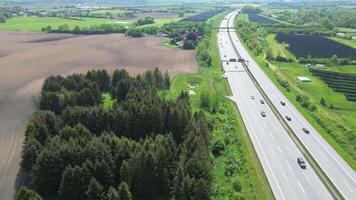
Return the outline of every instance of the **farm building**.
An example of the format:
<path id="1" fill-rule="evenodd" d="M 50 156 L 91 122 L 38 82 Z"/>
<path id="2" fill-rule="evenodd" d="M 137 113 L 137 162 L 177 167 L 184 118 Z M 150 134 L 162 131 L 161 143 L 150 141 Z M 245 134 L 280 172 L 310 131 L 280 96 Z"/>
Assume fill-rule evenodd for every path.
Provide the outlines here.
<path id="1" fill-rule="evenodd" d="M 307 77 L 302 76 L 298 76 L 297 79 L 298 80 L 301 82 L 311 82 L 311 80 Z"/>
<path id="2" fill-rule="evenodd" d="M 310 69 L 312 66 L 312 64 L 308 63 L 305 65 L 307 66 L 305 67 Z"/>

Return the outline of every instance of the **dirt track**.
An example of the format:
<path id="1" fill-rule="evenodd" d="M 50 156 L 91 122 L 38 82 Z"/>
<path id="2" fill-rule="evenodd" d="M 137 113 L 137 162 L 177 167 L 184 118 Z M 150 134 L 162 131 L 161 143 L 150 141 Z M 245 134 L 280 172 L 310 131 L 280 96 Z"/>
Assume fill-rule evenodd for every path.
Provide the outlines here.
<path id="1" fill-rule="evenodd" d="M 9 31 L 0 31 L 0 146 L 0 200 L 11 199 L 18 185 L 25 182 L 24 177 L 19 174 L 20 155 L 26 121 L 29 115 L 33 112 L 32 99 L 40 90 L 43 80 L 50 75 L 59 74 L 68 74 L 76 72 L 85 72 L 89 69 L 98 68 L 104 68 L 111 72 L 117 68 L 124 68 L 134 74 L 158 67 L 163 71 L 167 70 L 172 75 L 183 73 L 195 72 L 197 68 L 194 52 L 167 48 L 161 46 L 162 38 L 156 38 L 150 37 L 146 38 L 132 39 L 119 34 L 84 36 L 76 36 L 60 34 L 52 34 Z"/>

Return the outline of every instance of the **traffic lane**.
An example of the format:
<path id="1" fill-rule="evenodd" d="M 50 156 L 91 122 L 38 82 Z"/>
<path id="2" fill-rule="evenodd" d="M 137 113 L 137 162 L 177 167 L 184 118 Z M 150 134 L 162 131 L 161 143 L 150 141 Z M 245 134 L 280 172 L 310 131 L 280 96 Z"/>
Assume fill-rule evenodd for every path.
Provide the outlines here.
<path id="1" fill-rule="evenodd" d="M 276 142 L 272 140 L 270 135 L 268 135 L 270 131 L 265 131 L 271 128 L 266 127 L 267 123 L 263 120 L 260 114 L 260 109 L 256 107 L 257 103 L 251 102 L 250 96 L 254 96 L 256 98 L 260 98 L 258 91 L 253 91 L 253 89 L 244 90 L 247 88 L 246 85 L 237 84 L 234 78 L 232 84 L 234 89 L 237 88 L 235 91 L 238 105 L 241 105 L 239 109 L 247 112 L 247 117 L 244 119 L 245 123 L 255 122 L 252 126 L 253 131 L 257 136 L 258 140 L 261 141 L 261 147 L 266 155 L 267 154 L 266 158 L 270 163 L 271 168 L 271 172 L 276 178 L 275 184 L 278 185 L 282 189 L 279 189 L 282 194 L 283 192 L 284 199 L 294 199 L 299 196 L 295 192 L 300 188 L 296 185 L 297 181 L 294 181 L 298 178 L 293 178 L 293 181 L 289 181 L 292 171 L 284 171 L 288 169 L 285 163 L 289 161 L 282 160 L 281 157 L 275 157 L 279 155 L 275 152 L 274 152 L 272 148 Z M 280 176 L 280 173 L 285 174 L 285 176 Z M 256 126 L 256 122 L 260 122 L 258 126 Z"/>
<path id="2" fill-rule="evenodd" d="M 304 192 L 306 195 L 309 199 L 333 199 L 322 183 L 319 179 L 316 173 L 312 169 L 306 160 L 307 166 L 306 170 L 301 169 L 297 162 L 297 157 L 303 157 L 302 154 L 292 141 L 288 135 L 285 130 L 281 125 L 278 120 L 274 115 L 273 111 L 265 104 L 261 104 L 259 99 L 257 99 L 258 110 L 266 110 L 267 116 L 261 121 L 264 123 L 269 122 L 268 131 L 273 141 L 274 146 L 279 152 L 286 162 L 281 164 L 287 165 L 287 167 L 292 173 L 288 176 L 291 180 L 295 180 L 295 182 L 299 187 L 303 193 L 297 193 L 297 197 L 300 199 Z"/>
<path id="3" fill-rule="evenodd" d="M 234 100 L 238 107 L 240 111 L 241 115 L 244 120 L 244 123 L 252 142 L 260 161 L 263 168 L 268 181 L 277 200 L 278 199 L 285 199 L 284 195 L 280 187 L 276 176 L 267 157 L 260 141 L 256 133 L 254 124 L 250 121 L 246 109 L 243 108 L 246 106 L 240 105 L 244 103 L 241 103 L 239 98 L 236 98 L 236 93 L 235 84 L 231 83 L 231 73 L 227 73 L 226 75 L 228 78 L 230 86 L 234 94 L 235 95 L 231 98 Z"/>
<path id="4" fill-rule="evenodd" d="M 256 92 L 251 92 L 251 90 L 248 86 L 239 84 L 239 90 L 241 90 L 240 98 L 245 100 L 249 104 L 243 107 L 251 109 L 247 112 L 250 113 L 249 118 L 260 122 L 258 127 L 259 131 L 257 132 L 262 141 L 264 141 L 264 151 L 269 151 L 269 157 L 273 162 L 272 169 L 278 174 L 282 173 L 282 176 L 278 178 L 278 182 L 283 182 L 283 178 L 287 181 L 286 185 L 281 186 L 284 193 L 287 193 L 288 199 L 320 199 L 318 198 L 327 199 L 331 199 L 329 194 L 318 196 L 317 192 L 322 194 L 326 190 L 318 179 L 316 175 L 312 170 L 308 169 L 303 173 L 307 173 L 311 178 L 307 178 L 303 174 L 295 175 L 297 171 L 302 172 L 302 171 L 296 163 L 296 158 L 301 155 L 298 150 L 290 140 L 288 137 L 290 143 L 282 142 L 279 139 L 286 136 L 284 135 L 273 137 L 274 134 L 285 131 L 282 126 L 275 126 L 275 122 L 270 123 L 268 119 L 273 117 L 273 114 L 271 110 L 261 108 L 259 101 L 261 97 L 256 88 Z M 266 110 L 267 116 L 265 119 L 260 114 L 260 110 Z M 251 102 L 250 95 L 255 95 L 255 102 Z M 273 155 L 281 156 L 281 152 L 284 159 L 274 157 Z M 294 155 L 283 155 L 283 151 Z M 285 147 L 293 149 L 291 150 L 286 150 Z M 285 145 L 274 145 L 283 143 Z M 246 78 L 249 79 L 249 78 L 246 73 Z M 243 100 L 240 104 L 244 104 Z M 289 189 L 291 185 L 293 189 Z M 317 187 L 321 185 L 321 189 Z M 275 138 L 278 141 L 274 141 Z M 288 182 L 290 178 L 290 184 Z M 284 187 L 288 186 L 288 188 Z"/>
<path id="5" fill-rule="evenodd" d="M 303 145 L 308 149 L 313 148 L 314 153 L 319 155 L 318 159 L 319 163 L 319 164 L 323 165 L 323 170 L 328 171 L 328 172 L 333 174 L 333 177 L 329 177 L 332 181 L 336 181 L 334 177 L 336 177 L 340 180 L 338 180 L 340 189 L 337 187 L 342 195 L 349 198 L 355 198 L 356 196 L 355 191 L 352 187 L 353 181 L 351 177 L 349 176 L 345 176 L 345 174 L 341 173 L 340 169 L 336 168 L 335 166 L 329 165 L 328 164 L 332 158 L 325 154 L 323 148 L 319 148 L 314 145 L 316 141 L 312 141 L 308 138 Z M 298 134 L 300 138 L 307 137 L 311 137 L 313 140 L 315 136 L 315 133 L 311 132 L 308 135 L 301 130 L 295 134 Z M 299 124 L 295 123 L 293 123 L 293 120 L 296 121 L 299 119 L 293 119 L 293 117 L 291 123 L 290 121 L 290 126 L 294 129 L 300 128 Z M 322 146 L 322 144 L 319 145 Z"/>

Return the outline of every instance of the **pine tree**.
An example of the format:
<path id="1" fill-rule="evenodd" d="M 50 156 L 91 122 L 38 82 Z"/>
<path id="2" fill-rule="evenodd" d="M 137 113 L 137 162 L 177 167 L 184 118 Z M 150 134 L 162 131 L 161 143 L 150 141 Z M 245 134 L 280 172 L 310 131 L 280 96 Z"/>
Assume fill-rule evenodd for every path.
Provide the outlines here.
<path id="1" fill-rule="evenodd" d="M 17 192 L 16 197 L 15 199 L 18 200 L 42 200 L 42 197 L 34 191 L 26 187 L 21 187 L 19 191 Z"/>
<path id="2" fill-rule="evenodd" d="M 155 68 L 153 72 L 154 86 L 160 89 L 164 88 L 164 79 L 162 75 L 162 74 L 158 68 Z"/>
<path id="3" fill-rule="evenodd" d="M 122 163 L 120 170 L 120 179 L 122 182 L 126 182 L 129 186 L 131 183 L 131 176 L 130 174 L 128 162 L 125 159 Z"/>
<path id="4" fill-rule="evenodd" d="M 28 138 L 24 145 L 22 152 L 21 168 L 27 173 L 28 173 L 29 175 L 32 170 L 33 165 L 36 163 L 37 159 L 38 156 L 43 147 L 42 146 L 35 138 L 31 137 L 29 138 Z"/>
<path id="5" fill-rule="evenodd" d="M 111 185 L 107 193 L 106 194 L 104 199 L 107 200 L 120 200 L 118 191 L 113 187 Z"/>
<path id="6" fill-rule="evenodd" d="M 92 177 L 89 184 L 88 189 L 86 192 L 86 193 L 88 200 L 98 200 L 102 199 L 104 189 L 102 185 L 93 177 Z"/>
<path id="7" fill-rule="evenodd" d="M 184 170 L 182 166 L 182 162 L 180 162 L 180 165 L 178 167 L 177 174 L 174 180 L 173 195 L 176 200 L 183 200 L 185 199 L 184 194 L 183 187 L 182 187 L 184 176 Z"/>
<path id="8" fill-rule="evenodd" d="M 129 188 L 129 187 L 126 182 L 121 182 L 118 190 L 119 196 L 119 200 L 132 200 L 132 196 L 130 191 Z"/>
<path id="9" fill-rule="evenodd" d="M 166 90 L 167 88 L 167 91 L 170 87 L 170 77 L 167 71 L 166 72 L 164 75 L 164 86 Z"/>
<path id="10" fill-rule="evenodd" d="M 85 193 L 88 187 L 88 183 L 90 179 L 90 175 L 89 171 L 84 168 L 82 168 L 78 166 L 72 167 L 70 165 L 66 167 L 66 168 L 62 175 L 62 181 L 61 181 L 59 193 L 62 198 L 62 199 L 75 200 L 85 200 L 86 198 Z"/>
<path id="11" fill-rule="evenodd" d="M 112 83 L 112 87 L 116 87 L 116 84 L 121 80 L 130 78 L 129 77 L 129 75 L 126 70 L 122 69 L 123 70 L 118 70 L 116 69 L 113 74 Z"/>

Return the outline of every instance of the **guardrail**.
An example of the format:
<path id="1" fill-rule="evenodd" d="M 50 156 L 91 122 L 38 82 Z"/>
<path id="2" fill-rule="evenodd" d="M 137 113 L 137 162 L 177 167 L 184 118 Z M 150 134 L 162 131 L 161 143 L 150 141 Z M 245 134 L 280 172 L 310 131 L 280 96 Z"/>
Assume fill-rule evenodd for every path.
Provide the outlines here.
<path id="1" fill-rule="evenodd" d="M 308 161 L 331 194 L 335 199 L 340 200 L 345 200 L 332 182 L 323 171 L 302 143 L 288 124 L 284 119 L 272 102 L 268 97 L 261 87 L 258 82 L 249 69 L 247 65 L 245 60 L 244 59 L 241 63 L 250 78 L 260 93 L 266 101 L 266 102 L 272 110 L 275 115 L 292 139 L 304 156 Z M 239 53 L 235 45 L 232 45 L 234 50 L 237 55 L 238 59 L 243 59 Z M 231 36 L 231 33 L 228 28 L 228 32 L 229 38 L 232 44 L 233 44 L 233 40 Z M 228 22 L 228 24 L 231 19 L 231 17 L 229 17 Z"/>

